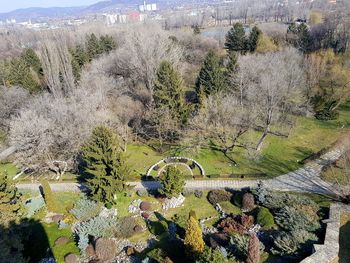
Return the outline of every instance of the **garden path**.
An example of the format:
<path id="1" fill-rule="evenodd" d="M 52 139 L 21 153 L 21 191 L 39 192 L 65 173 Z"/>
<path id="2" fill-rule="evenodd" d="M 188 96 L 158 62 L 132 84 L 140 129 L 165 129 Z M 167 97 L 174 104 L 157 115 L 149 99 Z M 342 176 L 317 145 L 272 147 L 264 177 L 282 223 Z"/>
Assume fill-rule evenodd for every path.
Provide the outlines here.
<path id="1" fill-rule="evenodd" d="M 222 180 L 218 179 L 214 180 L 188 180 L 185 187 L 188 189 L 210 189 L 227 188 L 240 189 L 250 187 L 254 188 L 261 182 L 265 187 L 273 190 L 301 192 L 308 192 L 324 194 L 333 193 L 335 186 L 329 183 L 324 181 L 319 177 L 323 167 L 340 158 L 345 149 L 341 146 L 322 155 L 317 159 L 307 164 L 303 167 L 295 171 L 270 179 L 260 181 L 258 180 Z M 86 190 L 86 187 L 77 183 L 64 183 L 51 183 L 50 185 L 53 191 L 63 192 L 72 191 L 77 192 Z M 143 189 L 156 189 L 160 187 L 160 183 L 153 181 L 144 181 L 140 182 L 129 182 L 128 184 L 134 186 L 136 190 Z M 38 190 L 40 183 L 21 183 L 16 185 L 19 189 L 32 190 Z"/>

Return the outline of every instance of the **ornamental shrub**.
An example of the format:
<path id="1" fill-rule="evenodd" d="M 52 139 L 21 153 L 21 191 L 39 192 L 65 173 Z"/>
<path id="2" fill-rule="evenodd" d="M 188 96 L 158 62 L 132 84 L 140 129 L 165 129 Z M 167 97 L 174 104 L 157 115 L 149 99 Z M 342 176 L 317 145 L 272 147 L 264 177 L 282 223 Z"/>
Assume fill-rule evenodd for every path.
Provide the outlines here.
<path id="1" fill-rule="evenodd" d="M 281 227 L 286 230 L 300 230 L 300 229 L 308 231 L 314 231 L 320 227 L 318 220 L 313 220 L 315 219 L 309 217 L 301 211 L 299 211 L 295 208 L 286 206 L 278 211 L 275 215 L 275 220 L 277 224 Z"/>
<path id="2" fill-rule="evenodd" d="M 52 191 L 50 187 L 49 182 L 46 180 L 42 180 L 41 183 L 43 193 L 45 201 L 48 211 L 55 212 L 56 205 L 55 202 Z"/>
<path id="3" fill-rule="evenodd" d="M 118 253 L 116 244 L 114 240 L 103 238 L 99 238 L 96 240 L 95 249 L 97 258 L 103 262 L 109 261 L 113 259 L 117 254 Z"/>
<path id="4" fill-rule="evenodd" d="M 233 255 L 243 260 L 245 260 L 248 254 L 248 249 L 249 239 L 250 239 L 248 235 L 234 234 L 232 234 L 230 240 L 230 244 L 229 249 Z"/>
<path id="5" fill-rule="evenodd" d="M 208 193 L 208 200 L 212 205 L 216 205 L 218 203 L 226 201 L 230 201 L 232 197 L 232 193 L 229 192 L 224 190 L 213 190 Z"/>
<path id="6" fill-rule="evenodd" d="M 90 200 L 85 197 L 83 197 L 76 202 L 73 209 L 69 212 L 73 215 L 80 221 L 86 221 L 94 217 L 98 216 L 101 211 L 102 206 L 94 201 Z"/>
<path id="7" fill-rule="evenodd" d="M 159 193 L 166 196 L 168 198 L 177 197 L 184 190 L 185 182 L 185 177 L 183 173 L 178 168 L 171 166 L 166 168 L 165 172 L 160 175 L 159 179 L 161 184 L 163 188 L 159 189 Z"/>
<path id="8" fill-rule="evenodd" d="M 268 209 L 264 207 L 260 207 L 257 216 L 257 223 L 263 227 L 263 228 L 267 229 L 271 229 L 275 224 L 273 215 L 272 215 Z"/>
<path id="9" fill-rule="evenodd" d="M 187 226 L 184 241 L 187 257 L 193 260 L 196 260 L 201 253 L 203 253 L 205 245 L 202 234 L 202 230 L 197 218 L 194 212 L 195 211 L 191 211 L 187 222 Z"/>
<path id="10" fill-rule="evenodd" d="M 243 196 L 242 201 L 242 209 L 245 211 L 250 211 L 254 209 L 255 207 L 255 202 L 253 194 L 249 193 L 245 193 Z"/>
<path id="11" fill-rule="evenodd" d="M 119 219 L 117 222 L 117 229 L 116 236 L 122 238 L 128 238 L 134 235 L 135 233 L 135 229 L 137 225 L 135 218 L 131 217 L 126 217 Z"/>
<path id="12" fill-rule="evenodd" d="M 203 191 L 197 190 L 196 189 L 194 193 L 195 197 L 200 198 L 204 197 L 203 196 Z"/>
<path id="13" fill-rule="evenodd" d="M 230 216 L 225 218 L 219 223 L 218 228 L 222 230 L 226 233 L 241 233 L 239 234 L 247 233 L 249 229 L 254 223 L 254 218 L 251 216 L 246 215 L 242 215 Z"/>
<path id="14" fill-rule="evenodd" d="M 45 206 L 45 202 L 43 197 L 40 195 L 35 197 L 34 197 L 25 202 L 25 206 L 27 211 L 27 217 L 29 218 L 35 215 L 36 211 L 37 212 Z"/>
<path id="15" fill-rule="evenodd" d="M 227 260 L 224 255 L 223 255 L 219 249 L 214 249 L 207 247 L 206 246 L 203 252 L 196 261 L 196 263 L 222 263 L 227 262 Z"/>

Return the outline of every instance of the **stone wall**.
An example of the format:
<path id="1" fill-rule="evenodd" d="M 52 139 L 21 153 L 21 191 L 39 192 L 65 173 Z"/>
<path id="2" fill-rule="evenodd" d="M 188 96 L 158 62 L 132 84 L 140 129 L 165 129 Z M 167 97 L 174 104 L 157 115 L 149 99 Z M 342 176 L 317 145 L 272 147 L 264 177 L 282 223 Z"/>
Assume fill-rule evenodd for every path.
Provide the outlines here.
<path id="1" fill-rule="evenodd" d="M 336 203 L 337 204 L 331 204 L 330 208 L 330 212 L 329 219 L 322 221 L 327 224 L 324 244 L 320 245 L 321 244 L 314 244 L 314 253 L 310 256 L 301 261 L 301 263 L 331 263 L 338 262 L 339 244 L 340 220 L 341 213 L 344 211 L 350 211 L 349 206 L 346 207 L 340 204 Z"/>

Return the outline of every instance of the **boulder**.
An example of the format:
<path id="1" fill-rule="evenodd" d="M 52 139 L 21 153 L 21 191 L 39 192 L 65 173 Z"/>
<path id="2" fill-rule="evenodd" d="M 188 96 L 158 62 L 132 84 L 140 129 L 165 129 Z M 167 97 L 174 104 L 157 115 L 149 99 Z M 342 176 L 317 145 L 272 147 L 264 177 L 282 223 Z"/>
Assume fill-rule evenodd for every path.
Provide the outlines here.
<path id="1" fill-rule="evenodd" d="M 94 249 L 93 245 L 89 244 L 85 250 L 86 254 L 90 257 L 92 257 L 96 255 L 95 248 Z"/>
<path id="2" fill-rule="evenodd" d="M 58 223 L 64 219 L 64 215 L 58 214 L 57 214 L 53 216 L 52 215 L 51 219 L 53 222 Z"/>
<path id="3" fill-rule="evenodd" d="M 96 255 L 100 260 L 105 261 L 111 260 L 116 257 L 118 250 L 117 252 L 117 247 L 115 241 L 110 239 L 102 238 L 98 238 L 96 241 L 95 245 L 95 249 Z"/>
<path id="4" fill-rule="evenodd" d="M 63 245 L 68 243 L 69 242 L 69 238 L 65 236 L 64 236 L 57 238 L 54 243 L 55 243 L 55 246 Z"/>
<path id="5" fill-rule="evenodd" d="M 72 253 L 71 253 L 67 255 L 66 255 L 64 259 L 65 261 L 65 263 L 78 263 L 78 256 Z"/>

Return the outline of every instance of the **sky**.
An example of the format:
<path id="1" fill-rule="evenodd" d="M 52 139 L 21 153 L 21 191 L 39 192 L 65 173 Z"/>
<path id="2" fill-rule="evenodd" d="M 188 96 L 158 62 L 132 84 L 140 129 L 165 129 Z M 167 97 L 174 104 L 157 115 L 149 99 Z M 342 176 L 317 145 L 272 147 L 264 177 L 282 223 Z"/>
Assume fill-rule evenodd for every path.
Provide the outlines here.
<path id="1" fill-rule="evenodd" d="M 21 8 L 36 7 L 56 7 L 56 6 L 60 7 L 81 6 L 88 5 L 99 2 L 101 0 L 0 0 L 0 12 L 8 12 L 17 9 Z"/>

